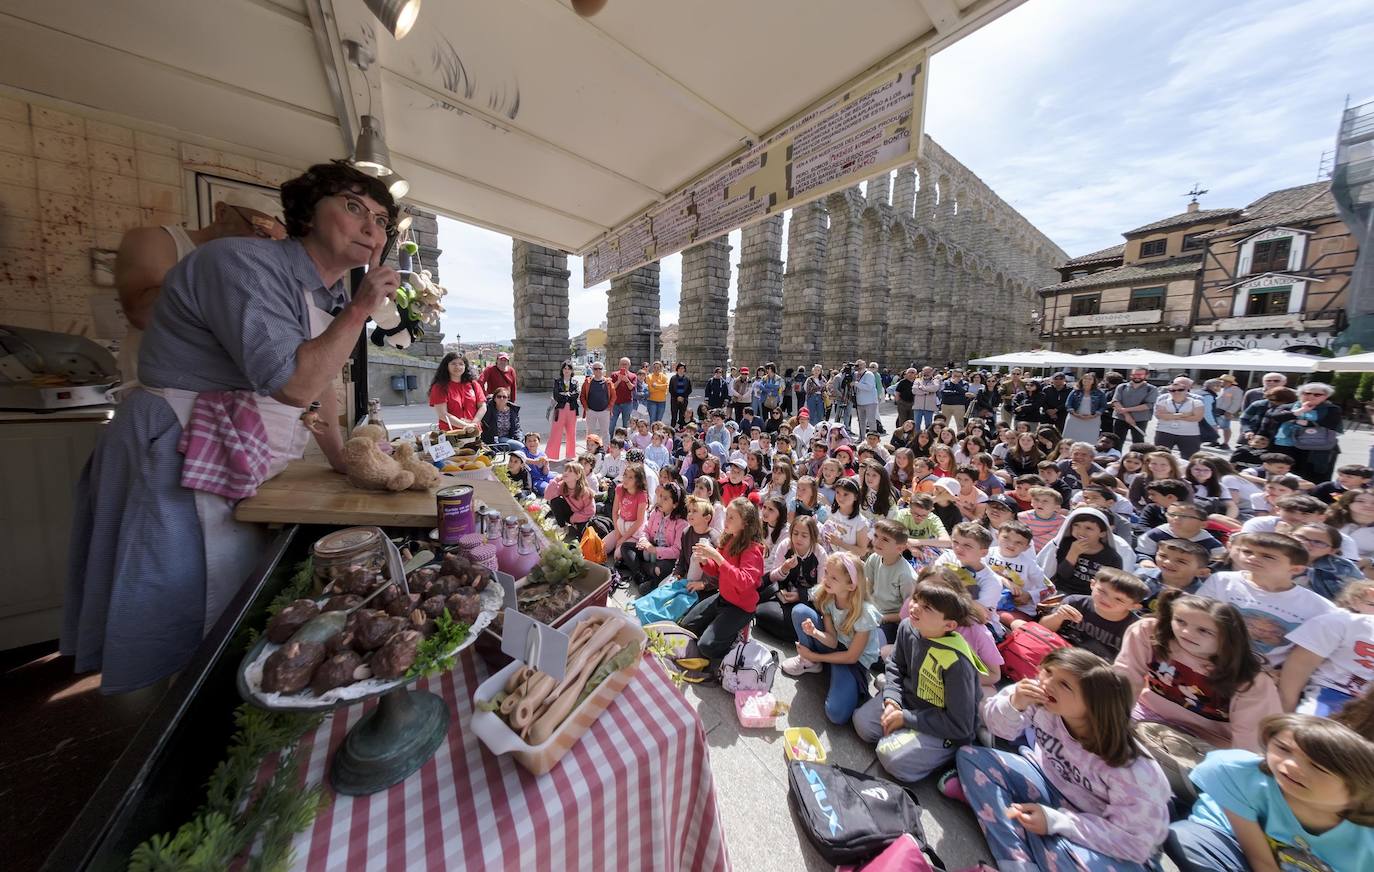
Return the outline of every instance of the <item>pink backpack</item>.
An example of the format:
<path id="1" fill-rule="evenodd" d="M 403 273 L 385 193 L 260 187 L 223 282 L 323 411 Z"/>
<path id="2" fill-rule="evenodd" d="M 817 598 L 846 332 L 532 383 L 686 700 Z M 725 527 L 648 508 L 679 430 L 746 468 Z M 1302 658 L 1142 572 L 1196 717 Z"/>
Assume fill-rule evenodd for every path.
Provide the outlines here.
<path id="1" fill-rule="evenodd" d="M 997 646 L 1004 659 L 1002 670 L 1004 676 L 1014 681 L 1036 677 L 1041 661 L 1053 650 L 1069 647 L 1069 643 L 1056 633 L 1036 623 L 1028 621 L 1013 631 Z"/>
<path id="2" fill-rule="evenodd" d="M 890 843 L 885 850 L 862 866 L 837 866 L 835 872 L 934 872 L 935 868 L 931 863 L 920 843 L 913 834 L 907 833 Z"/>

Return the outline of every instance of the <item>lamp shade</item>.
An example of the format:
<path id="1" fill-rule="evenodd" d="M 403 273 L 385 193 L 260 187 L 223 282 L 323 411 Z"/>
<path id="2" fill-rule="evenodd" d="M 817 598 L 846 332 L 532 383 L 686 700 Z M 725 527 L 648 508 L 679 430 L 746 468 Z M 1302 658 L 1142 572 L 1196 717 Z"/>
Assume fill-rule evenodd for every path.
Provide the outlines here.
<path id="1" fill-rule="evenodd" d="M 410 188 L 409 182 L 402 176 L 393 170 L 391 174 L 386 178 L 388 189 L 393 198 L 398 201 L 404 198 L 407 194 Z"/>
<path id="2" fill-rule="evenodd" d="M 357 140 L 352 161 L 355 167 L 371 175 L 378 177 L 391 175 L 392 171 L 389 152 L 376 118 L 371 115 L 361 115 L 360 120 L 361 127 Z"/>
<path id="3" fill-rule="evenodd" d="M 409 33 L 418 17 L 422 0 L 363 0 L 366 6 L 396 39 L 402 39 Z"/>

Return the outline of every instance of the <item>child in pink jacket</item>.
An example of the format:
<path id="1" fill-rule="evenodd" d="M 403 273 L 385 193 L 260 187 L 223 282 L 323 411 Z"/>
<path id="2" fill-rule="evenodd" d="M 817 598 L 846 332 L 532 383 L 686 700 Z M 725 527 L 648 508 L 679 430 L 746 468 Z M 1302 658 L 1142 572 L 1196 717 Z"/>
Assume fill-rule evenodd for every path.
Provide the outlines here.
<path id="1" fill-rule="evenodd" d="M 687 526 L 687 515 L 684 495 L 681 486 L 674 482 L 665 482 L 658 487 L 654 508 L 640 531 L 636 541 L 623 543 L 620 550 L 621 562 L 628 579 L 637 585 L 641 596 L 655 589 L 664 578 L 671 573 L 678 560 L 683 533 Z"/>

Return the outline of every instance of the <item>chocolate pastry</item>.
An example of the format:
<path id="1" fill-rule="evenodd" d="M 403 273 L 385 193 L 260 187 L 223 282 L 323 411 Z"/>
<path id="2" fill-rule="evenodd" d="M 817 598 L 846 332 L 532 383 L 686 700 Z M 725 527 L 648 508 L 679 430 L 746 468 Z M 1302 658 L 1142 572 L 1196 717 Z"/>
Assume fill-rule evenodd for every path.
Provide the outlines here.
<path id="1" fill-rule="evenodd" d="M 472 579 L 472 585 L 473 589 L 479 592 L 483 591 L 492 580 L 492 574 L 490 570 L 484 567 L 478 566 L 473 568 Z"/>
<path id="2" fill-rule="evenodd" d="M 413 665 L 417 657 L 419 645 L 423 637 L 421 633 L 415 630 L 407 629 L 394 634 L 370 660 L 370 665 L 376 677 L 389 679 L 400 678 Z"/>
<path id="3" fill-rule="evenodd" d="M 349 650 L 336 653 L 318 666 L 311 681 L 311 689 L 318 695 L 338 687 L 352 683 L 356 680 L 355 673 L 362 664 L 362 658 L 355 652 Z"/>
<path id="4" fill-rule="evenodd" d="M 421 598 L 419 593 L 414 593 L 407 595 L 403 594 L 390 600 L 383 608 L 390 616 L 405 617 L 417 606 Z"/>
<path id="5" fill-rule="evenodd" d="M 474 589 L 467 588 L 449 596 L 446 600 L 445 605 L 451 616 L 456 620 L 470 624 L 474 622 L 481 612 L 481 599 Z"/>
<path id="6" fill-rule="evenodd" d="M 409 586 L 411 590 L 423 590 L 427 585 L 432 583 L 440 575 L 438 566 L 427 565 L 419 568 L 412 572 L 408 579 Z"/>
<path id="7" fill-rule="evenodd" d="M 324 606 L 323 611 L 327 612 L 332 611 L 348 611 L 356 607 L 361 603 L 363 598 L 354 594 L 341 594 L 329 598 Z"/>
<path id="8" fill-rule="evenodd" d="M 438 595 L 426 597 L 419 602 L 419 607 L 429 618 L 436 618 L 443 613 L 445 606 L 445 597 Z"/>
<path id="9" fill-rule="evenodd" d="M 384 643 L 396 630 L 405 625 L 406 619 L 391 616 L 380 610 L 362 610 L 353 614 L 359 616 L 355 631 L 355 646 L 362 651 L 371 651 L 381 647 Z"/>
<path id="10" fill-rule="evenodd" d="M 365 596 L 373 590 L 376 583 L 379 579 L 377 573 L 360 566 L 355 566 L 347 568 L 335 585 L 343 593 Z"/>
<path id="11" fill-rule="evenodd" d="M 263 692 L 294 693 L 306 688 L 316 668 L 325 658 L 325 648 L 319 642 L 288 642 L 268 657 L 264 665 L 262 681 Z"/>
<path id="12" fill-rule="evenodd" d="M 350 616 L 350 623 L 340 632 L 329 638 L 325 643 L 326 652 L 331 656 L 348 651 L 358 651 L 356 640 L 356 622 L 352 622 L 352 616 Z"/>
<path id="13" fill-rule="evenodd" d="M 281 644 L 286 642 L 308 621 L 319 614 L 320 608 L 314 601 L 307 599 L 298 599 L 289 604 L 269 621 L 266 631 L 266 636 L 271 643 Z"/>
<path id="14" fill-rule="evenodd" d="M 410 629 L 418 630 L 427 639 L 437 628 L 437 624 L 435 620 L 427 615 L 423 610 L 417 608 L 409 614 Z"/>

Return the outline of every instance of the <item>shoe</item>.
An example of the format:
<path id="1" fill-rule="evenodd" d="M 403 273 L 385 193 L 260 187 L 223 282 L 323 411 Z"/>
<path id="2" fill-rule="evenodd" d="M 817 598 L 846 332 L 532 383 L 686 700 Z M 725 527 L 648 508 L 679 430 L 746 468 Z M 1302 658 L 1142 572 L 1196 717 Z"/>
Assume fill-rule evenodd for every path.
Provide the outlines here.
<path id="1" fill-rule="evenodd" d="M 938 782 L 938 789 L 943 795 L 952 800 L 966 804 L 968 801 L 963 789 L 956 770 L 951 769 L 941 776 Z"/>
<path id="2" fill-rule="evenodd" d="M 646 596 L 656 589 L 659 585 L 659 582 L 655 580 L 648 580 L 637 585 L 637 592 L 640 597 Z"/>
<path id="3" fill-rule="evenodd" d="M 795 677 L 807 673 L 820 673 L 824 670 L 822 664 L 807 660 L 795 655 L 782 661 L 781 668 L 785 674 Z"/>

